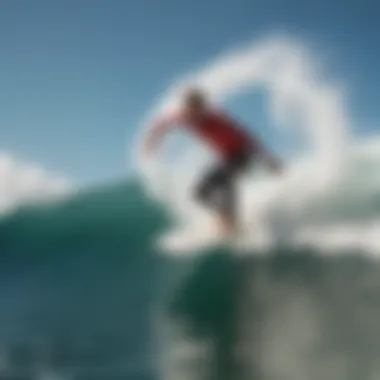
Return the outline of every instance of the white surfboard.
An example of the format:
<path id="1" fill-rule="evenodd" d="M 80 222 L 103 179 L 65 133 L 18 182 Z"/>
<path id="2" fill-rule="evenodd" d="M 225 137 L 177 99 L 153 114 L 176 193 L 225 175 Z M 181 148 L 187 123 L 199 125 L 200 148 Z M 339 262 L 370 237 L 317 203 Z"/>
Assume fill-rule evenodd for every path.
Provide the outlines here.
<path id="1" fill-rule="evenodd" d="M 172 230 L 166 233 L 158 239 L 158 246 L 165 251 L 172 254 L 194 253 L 203 251 L 212 248 L 214 248 L 228 244 L 229 240 L 228 237 L 222 235 L 217 229 L 210 226 L 201 226 L 197 227 L 185 227 Z"/>
<path id="2" fill-rule="evenodd" d="M 221 234 L 213 223 L 205 223 L 202 225 L 181 227 L 171 230 L 160 236 L 157 242 L 159 249 L 171 255 L 188 255 L 201 254 L 205 251 L 213 248 L 224 247 L 232 247 L 237 249 L 240 253 L 251 252 L 255 249 L 260 250 L 269 246 L 271 240 L 271 236 L 264 228 L 259 228 L 258 224 L 250 223 L 240 230 L 239 234 L 232 236 L 228 236 Z"/>

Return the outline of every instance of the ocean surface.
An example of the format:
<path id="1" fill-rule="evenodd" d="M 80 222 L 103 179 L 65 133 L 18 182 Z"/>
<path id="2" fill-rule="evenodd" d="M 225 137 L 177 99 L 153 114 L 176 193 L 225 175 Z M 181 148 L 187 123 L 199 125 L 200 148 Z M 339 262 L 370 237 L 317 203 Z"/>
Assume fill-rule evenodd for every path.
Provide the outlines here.
<path id="1" fill-rule="evenodd" d="M 339 255 L 325 255 L 316 249 L 281 246 L 268 252 L 253 252 L 239 256 L 231 249 L 208 251 L 196 256 L 168 256 L 157 250 L 154 244 L 156 237 L 170 226 L 171 221 L 163 208 L 146 198 L 137 183 L 120 183 L 80 193 L 65 201 L 51 205 L 26 207 L 2 219 L 0 226 L 0 379 L 171 379 L 340 380 L 380 380 L 380 267 L 376 259 L 358 250 L 346 250 Z"/>

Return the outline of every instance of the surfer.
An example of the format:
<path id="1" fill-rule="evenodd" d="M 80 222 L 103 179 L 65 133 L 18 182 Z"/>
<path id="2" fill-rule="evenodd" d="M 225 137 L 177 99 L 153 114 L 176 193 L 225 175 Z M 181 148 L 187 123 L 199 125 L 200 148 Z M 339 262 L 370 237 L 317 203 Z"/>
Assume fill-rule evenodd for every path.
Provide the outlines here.
<path id="1" fill-rule="evenodd" d="M 209 170 L 196 187 L 194 194 L 195 199 L 203 205 L 216 212 L 221 234 L 233 234 L 237 229 L 236 204 L 236 182 L 239 176 L 248 171 L 249 167 L 260 160 L 274 172 L 279 173 L 283 168 L 280 160 L 270 153 L 254 135 L 250 134 L 226 113 L 212 107 L 203 91 L 197 88 L 189 88 L 184 92 L 183 103 L 179 110 L 160 117 L 153 123 L 143 144 L 143 152 L 146 157 L 154 153 L 164 136 L 172 127 L 183 126 L 213 149 L 220 159 L 217 165 Z"/>

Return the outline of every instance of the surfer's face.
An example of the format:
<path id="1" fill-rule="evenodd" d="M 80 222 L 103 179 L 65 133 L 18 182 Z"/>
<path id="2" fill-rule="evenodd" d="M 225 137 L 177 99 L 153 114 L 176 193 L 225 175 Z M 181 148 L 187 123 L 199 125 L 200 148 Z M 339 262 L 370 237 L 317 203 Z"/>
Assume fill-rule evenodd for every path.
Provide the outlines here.
<path id="1" fill-rule="evenodd" d="M 196 119 L 203 116 L 207 109 L 205 101 L 202 96 L 189 96 L 185 101 L 185 110 L 188 116 L 193 119 L 195 118 Z"/>

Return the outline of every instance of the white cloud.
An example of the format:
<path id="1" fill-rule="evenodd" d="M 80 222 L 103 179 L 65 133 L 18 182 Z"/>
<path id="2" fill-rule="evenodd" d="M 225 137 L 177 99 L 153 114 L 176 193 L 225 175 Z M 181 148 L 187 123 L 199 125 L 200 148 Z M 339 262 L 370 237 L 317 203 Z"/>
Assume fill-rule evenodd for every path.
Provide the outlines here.
<path id="1" fill-rule="evenodd" d="M 327 228 L 332 231 L 332 222 L 337 228 L 341 242 L 347 216 L 339 210 L 337 199 L 348 199 L 344 207 L 359 213 L 362 206 L 371 207 L 367 189 L 378 189 L 379 177 L 376 172 L 380 165 L 378 143 L 359 142 L 354 138 L 349 139 L 351 124 L 342 89 L 325 77 L 318 59 L 301 41 L 282 36 L 274 36 L 224 53 L 196 72 L 186 75 L 169 89 L 149 115 L 148 120 L 159 112 L 177 107 L 183 87 L 189 83 L 198 84 L 207 90 L 215 102 L 219 102 L 249 89 L 258 88 L 267 93 L 270 116 L 277 127 L 291 129 L 302 136 L 308 149 L 307 156 L 290 163 L 286 175 L 279 179 L 274 178 L 246 181 L 242 189 L 244 218 L 248 221 L 254 212 L 255 220 L 251 236 L 259 226 L 267 237 L 273 225 L 273 219 L 281 219 L 292 226 L 292 234 L 295 240 L 318 240 L 323 239 L 321 229 L 312 225 L 318 215 L 323 214 L 331 222 Z M 160 195 L 167 204 L 188 222 L 194 216 L 200 224 L 200 215 L 188 195 L 188 190 L 202 167 L 202 159 L 188 159 L 188 155 L 184 154 L 170 166 L 159 161 L 140 169 L 149 189 Z M 345 234 L 351 237 L 355 228 L 360 229 L 360 233 L 356 234 L 357 240 L 364 236 L 372 236 L 373 229 L 358 221 L 352 221 Z M 358 178 L 367 185 L 357 190 Z M 333 239 L 326 235 L 326 241 Z M 193 149 L 189 154 L 194 157 Z M 185 166 L 190 160 L 191 166 Z"/>
<path id="2" fill-rule="evenodd" d="M 68 180 L 49 172 L 41 166 L 34 164 L 22 162 L 16 159 L 10 154 L 6 152 L 0 152 L 0 213 L 6 213 L 12 211 L 22 205 L 32 203 L 43 203 L 57 200 L 70 193 L 72 189 L 72 185 Z"/>

